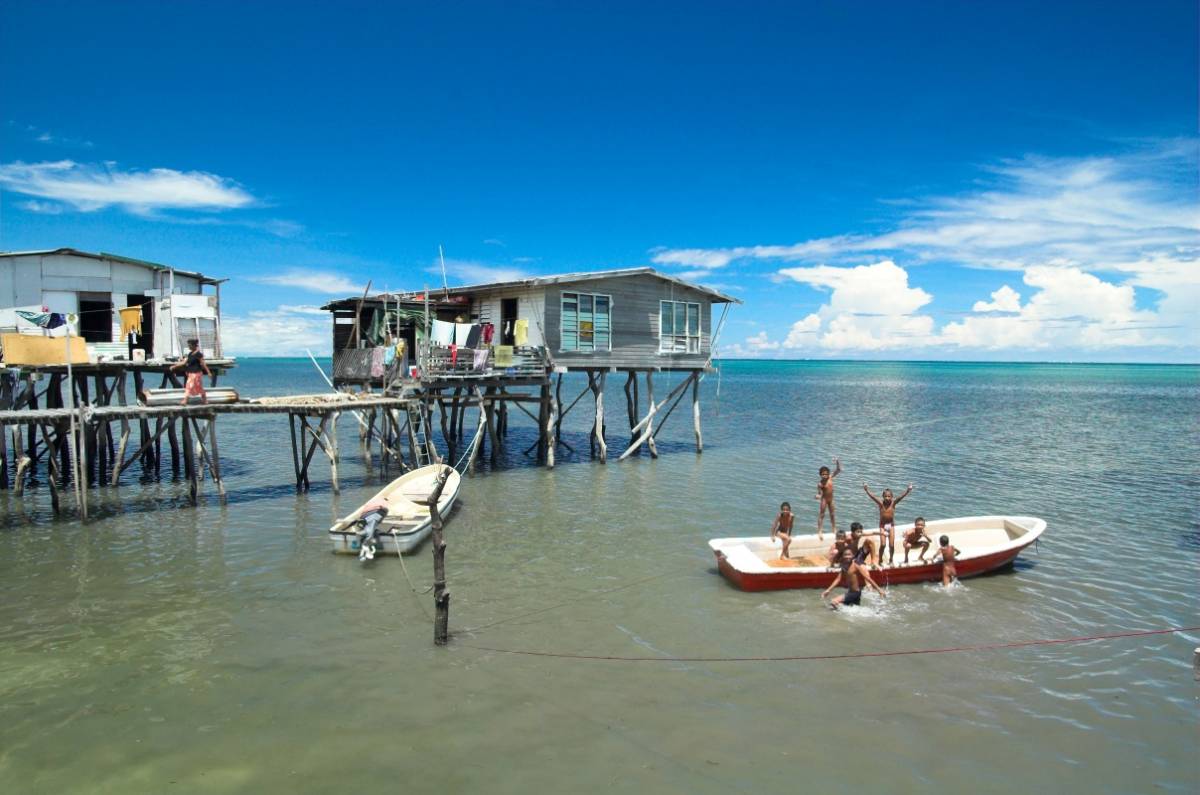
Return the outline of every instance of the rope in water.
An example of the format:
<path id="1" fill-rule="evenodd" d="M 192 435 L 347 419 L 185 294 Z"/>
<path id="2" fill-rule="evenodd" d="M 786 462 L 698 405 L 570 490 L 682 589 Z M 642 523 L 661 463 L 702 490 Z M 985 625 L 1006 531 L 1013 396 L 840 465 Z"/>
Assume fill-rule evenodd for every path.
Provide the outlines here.
<path id="1" fill-rule="evenodd" d="M 683 663 L 788 662 L 855 659 L 999 650 L 1037 646 L 1070 644 L 1093 641 L 1183 633 L 1200 632 L 1200 627 L 1174 627 L 1161 629 L 1124 632 L 1053 639 L 1044 639 L 913 650 L 847 653 L 841 654 L 731 657 L 667 657 L 592 655 L 478 646 L 467 644 L 455 644 L 474 650 L 515 655 L 578 660 L 628 662 Z"/>

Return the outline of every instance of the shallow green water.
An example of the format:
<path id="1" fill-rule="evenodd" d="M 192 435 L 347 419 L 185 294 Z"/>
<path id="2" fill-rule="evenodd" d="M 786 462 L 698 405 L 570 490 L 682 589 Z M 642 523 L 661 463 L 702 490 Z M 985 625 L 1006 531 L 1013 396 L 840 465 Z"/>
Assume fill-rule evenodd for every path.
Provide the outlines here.
<path id="1" fill-rule="evenodd" d="M 468 479 L 447 531 L 453 644 L 436 650 L 429 622 L 395 558 L 368 565 L 328 553 L 329 520 L 363 501 L 381 481 L 358 460 L 352 422 L 343 421 L 344 493 L 331 494 L 321 465 L 310 494 L 294 495 L 285 420 L 276 416 L 220 420 L 230 502 L 187 507 L 182 483 L 126 484 L 105 496 L 93 522 L 52 521 L 44 487 L 20 499 L 0 492 L 0 792 L 592 791 L 707 792 L 970 787 L 972 791 L 1193 792 L 1200 781 L 1192 652 L 1200 637 L 1179 635 L 989 652 L 836 661 L 731 663 L 586 661 L 482 651 L 480 647 L 597 655 L 668 657 L 840 654 L 1071 636 L 1200 624 L 1197 421 L 1200 369 L 1187 367 L 730 362 L 703 384 L 706 452 L 696 457 L 686 413 L 676 412 L 660 440 L 661 456 L 601 466 L 586 460 L 586 410 L 568 416 L 566 439 L 583 457 L 562 450 L 555 471 L 533 468 L 521 453 L 533 439 L 532 423 L 513 411 L 507 468 Z M 1050 529 L 1013 570 L 952 589 L 901 585 L 857 611 L 830 612 L 813 591 L 741 594 L 716 575 L 706 538 L 765 532 L 781 499 L 790 499 L 804 522 L 815 520 L 814 475 L 837 454 L 847 470 L 837 481 L 840 519 L 871 521 L 861 484 L 917 487 L 898 518 L 1017 512 L 1044 517 Z M 229 380 L 248 395 L 320 390 L 306 361 L 245 361 Z M 406 564 L 419 589 L 432 581 L 428 546 Z M 623 395 L 608 395 L 610 424 L 624 419 Z"/>

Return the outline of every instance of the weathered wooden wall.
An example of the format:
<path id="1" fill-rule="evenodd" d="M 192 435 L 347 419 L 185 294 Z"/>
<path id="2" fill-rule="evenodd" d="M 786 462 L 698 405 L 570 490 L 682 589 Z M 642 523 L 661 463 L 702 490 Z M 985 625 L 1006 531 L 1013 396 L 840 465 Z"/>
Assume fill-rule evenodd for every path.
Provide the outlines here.
<path id="1" fill-rule="evenodd" d="M 708 294 L 645 274 L 632 275 L 545 286 L 545 307 L 544 324 L 548 349 L 556 364 L 572 367 L 605 366 L 626 368 L 683 367 L 700 367 L 707 361 L 710 349 L 713 316 L 711 298 Z M 611 324 L 612 350 L 588 353 L 560 350 L 560 328 L 561 296 L 564 291 L 605 294 L 612 297 Z M 659 325 L 660 299 L 700 303 L 700 351 L 694 354 L 659 352 Z"/>

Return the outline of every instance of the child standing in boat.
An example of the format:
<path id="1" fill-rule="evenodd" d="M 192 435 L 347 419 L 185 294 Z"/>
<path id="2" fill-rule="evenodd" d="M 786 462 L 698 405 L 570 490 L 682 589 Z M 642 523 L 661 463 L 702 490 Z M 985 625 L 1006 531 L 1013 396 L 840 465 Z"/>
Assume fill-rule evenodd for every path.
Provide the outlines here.
<path id="1" fill-rule="evenodd" d="M 840 605 L 848 606 L 861 605 L 862 588 L 864 583 L 872 588 L 881 596 L 886 597 L 886 593 L 875 584 L 866 568 L 855 560 L 854 552 L 848 547 L 842 551 L 841 568 L 834 580 L 822 593 L 822 600 L 836 587 L 840 584 L 844 584 L 846 588 L 845 594 L 835 597 L 831 603 L 831 607 L 836 610 Z"/>
<path id="2" fill-rule="evenodd" d="M 835 467 L 832 473 L 828 467 L 822 466 L 819 470 L 819 479 L 816 497 L 819 501 L 819 512 L 817 526 L 818 541 L 823 541 L 822 527 L 825 513 L 828 509 L 830 520 L 830 527 L 832 532 L 836 533 L 836 525 L 834 499 L 834 487 L 833 480 L 841 471 L 840 460 L 835 457 Z"/>
<path id="3" fill-rule="evenodd" d="M 789 502 L 783 502 L 780 507 L 780 511 L 773 524 L 771 531 L 771 538 L 773 542 L 777 538 L 782 542 L 781 560 L 788 559 L 794 520 L 794 516 Z"/>
<path id="4" fill-rule="evenodd" d="M 942 535 L 939 539 L 940 550 L 934 555 L 932 561 L 936 562 L 940 557 L 943 562 L 942 583 L 945 588 L 957 580 L 956 561 L 961 552 L 955 547 L 951 545 L 948 535 Z"/>
<path id="5" fill-rule="evenodd" d="M 882 566 L 882 555 L 886 540 L 889 558 L 888 563 L 892 564 L 894 556 L 894 518 L 896 506 L 913 491 L 914 486 L 910 484 L 904 493 L 896 499 L 890 489 L 885 489 L 880 498 L 871 493 L 868 484 L 864 482 L 863 489 L 879 509 L 879 562 Z"/>
<path id="6" fill-rule="evenodd" d="M 924 557 L 932 543 L 932 539 L 925 533 L 925 520 L 921 517 L 917 517 L 914 521 L 914 526 L 912 530 L 905 534 L 903 541 L 904 550 L 905 554 L 904 563 L 908 563 L 910 550 L 920 546 L 919 561 L 924 561 Z"/>

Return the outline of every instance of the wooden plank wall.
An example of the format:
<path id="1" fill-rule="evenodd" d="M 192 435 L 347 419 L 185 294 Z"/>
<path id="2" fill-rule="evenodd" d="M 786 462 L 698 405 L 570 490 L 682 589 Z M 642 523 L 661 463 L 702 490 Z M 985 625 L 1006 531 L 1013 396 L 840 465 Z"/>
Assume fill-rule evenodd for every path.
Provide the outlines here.
<path id="1" fill-rule="evenodd" d="M 707 294 L 644 274 L 632 275 L 545 286 L 545 324 L 548 348 L 556 364 L 572 367 L 605 366 L 626 368 L 683 367 L 700 367 L 708 360 L 713 318 L 711 298 Z M 612 296 L 612 351 L 585 353 L 559 350 L 559 336 L 562 291 L 606 294 Z M 659 324 L 660 300 L 699 302 L 701 311 L 701 348 L 699 354 L 659 353 Z"/>

